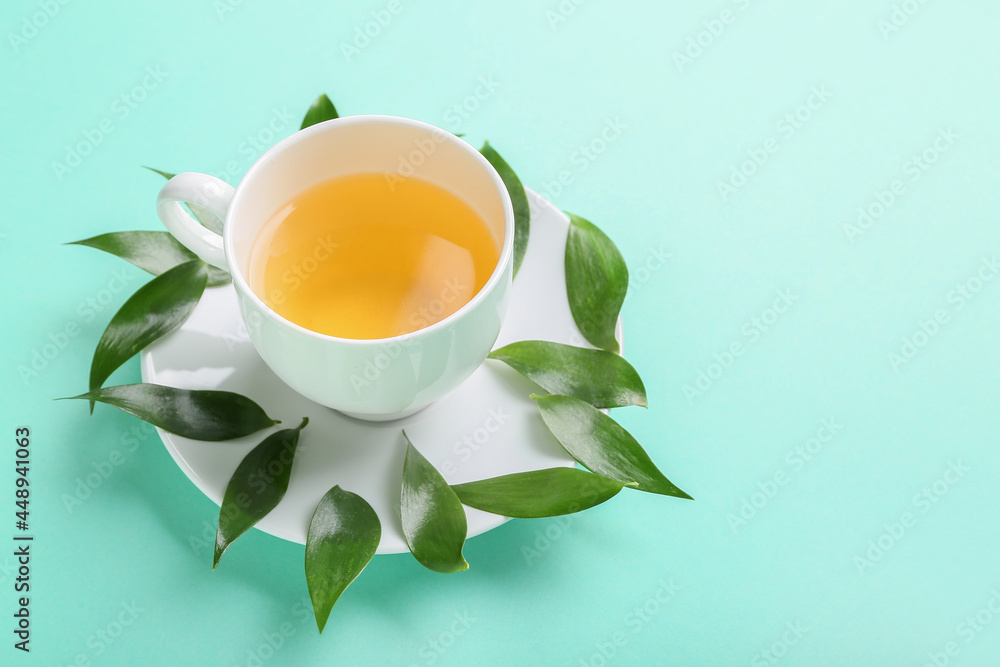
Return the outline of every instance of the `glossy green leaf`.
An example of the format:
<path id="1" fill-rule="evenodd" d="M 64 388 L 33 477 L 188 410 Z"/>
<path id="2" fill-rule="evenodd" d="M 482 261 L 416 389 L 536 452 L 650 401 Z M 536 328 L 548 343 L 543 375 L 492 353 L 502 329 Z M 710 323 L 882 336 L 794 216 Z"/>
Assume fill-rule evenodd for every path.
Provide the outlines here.
<path id="1" fill-rule="evenodd" d="M 647 403 L 644 385 L 637 371 L 619 355 L 603 350 L 595 350 L 546 341 L 517 341 L 490 353 L 489 358 L 504 362 L 548 392 L 573 396 L 585 401 L 598 408 L 608 408 L 635 405 L 646 407 Z"/>
<path id="2" fill-rule="evenodd" d="M 614 335 L 620 310 L 626 294 L 628 283 L 628 271 L 622 256 L 612 241 L 592 223 L 569 212 L 570 223 L 565 252 L 565 273 L 568 301 L 576 324 L 585 339 L 596 347 L 616 353 L 621 349 Z"/>
<path id="3" fill-rule="evenodd" d="M 610 417 L 586 402 L 567 396 L 533 396 L 548 428 L 571 456 L 595 473 L 647 492 L 690 499 L 691 497 L 673 484 L 658 470 L 639 443 L 622 427 Z"/>
<path id="4" fill-rule="evenodd" d="M 418 561 L 430 570 L 441 573 L 452 573 L 467 570 L 469 566 L 462 553 L 463 546 L 467 535 L 467 521 L 465 511 L 455 493 L 440 474 L 412 444 L 404 431 L 403 436 L 407 444 L 407 451 L 404 464 L 401 497 L 401 515 L 404 537 L 411 552 Z"/>
<path id="5" fill-rule="evenodd" d="M 245 456 L 237 467 L 226 488 L 220 510 L 213 565 L 213 571 L 226 550 L 235 540 L 246 532 L 277 506 L 286 493 L 301 430 L 308 424 L 308 418 L 304 418 L 298 427 L 279 431 L 271 434 Z"/>
<path id="6" fill-rule="evenodd" d="M 198 257 L 182 245 L 167 231 L 124 231 L 108 233 L 74 242 L 68 245 L 78 245 L 91 247 L 117 256 L 154 275 L 159 275 L 180 264 L 194 260 Z M 232 277 L 226 272 L 206 264 L 208 275 L 208 287 L 217 286 L 229 283 Z"/>
<path id="7" fill-rule="evenodd" d="M 187 207 L 198 222 L 208 229 L 220 235 L 223 233 L 223 221 L 213 213 L 207 209 L 194 203 L 186 202 Z M 149 167 L 143 167 L 162 176 L 168 180 L 177 175 Z"/>
<path id="8" fill-rule="evenodd" d="M 326 94 L 321 94 L 310 106 L 302 122 L 300 129 L 304 129 L 317 123 L 338 118 L 339 116 L 332 102 Z"/>
<path id="9" fill-rule="evenodd" d="M 111 319 L 96 348 L 91 365 L 89 387 L 91 391 L 99 389 L 111 374 L 129 359 L 150 344 L 183 324 L 194 310 L 206 286 L 207 276 L 206 265 L 198 259 L 177 266 L 156 277 L 140 288 L 128 299 Z"/>
<path id="10" fill-rule="evenodd" d="M 604 502 L 617 494 L 623 487 L 622 483 L 588 472 L 574 468 L 554 468 L 511 474 L 452 486 L 463 504 L 492 513 L 515 518 L 540 518 L 569 514 L 585 510 Z"/>
<path id="11" fill-rule="evenodd" d="M 116 407 L 153 425 L 180 436 L 203 441 L 220 441 L 241 437 L 280 423 L 268 417 L 261 407 L 249 398 L 233 392 L 214 390 L 189 390 L 148 383 L 133 384 L 107 387 L 69 398 L 96 401 Z"/>
<path id="12" fill-rule="evenodd" d="M 365 500 L 355 494 L 334 486 L 319 502 L 309 523 L 305 552 L 305 571 L 308 588 L 319 631 L 323 631 L 331 611 L 340 596 L 365 568 L 375 553 L 381 538 L 381 527 L 377 514 Z"/>
<path id="13" fill-rule="evenodd" d="M 527 248 L 530 232 L 530 207 L 524 187 L 515 173 L 508 164 L 489 143 L 485 142 L 480 151 L 483 155 L 498 172 L 512 200 L 514 219 L 513 272 L 516 277 Z"/>

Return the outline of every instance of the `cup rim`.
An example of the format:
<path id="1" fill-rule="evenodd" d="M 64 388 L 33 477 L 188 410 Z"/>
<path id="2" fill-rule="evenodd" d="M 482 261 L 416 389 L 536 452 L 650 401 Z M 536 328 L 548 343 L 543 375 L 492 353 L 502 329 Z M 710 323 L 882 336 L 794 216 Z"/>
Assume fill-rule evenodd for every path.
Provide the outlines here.
<path id="1" fill-rule="evenodd" d="M 300 130 L 280 141 L 266 151 L 252 164 L 238 183 L 227 211 L 223 232 L 223 245 L 233 282 L 237 289 L 266 315 L 290 329 L 320 340 L 334 341 L 363 346 L 370 346 L 404 342 L 443 328 L 458 320 L 484 300 L 496 287 L 512 261 L 514 232 L 513 206 L 505 185 L 493 165 L 472 145 L 451 133 L 426 122 L 399 116 L 369 114 L 342 117 L 321 122 Z M 406 333 L 384 338 L 362 339 L 339 337 L 314 331 L 289 320 L 272 309 L 250 287 L 241 267 L 228 260 L 234 256 L 232 227 L 228 220 L 238 208 L 247 184 L 251 182 L 259 171 L 278 154 L 294 144 L 308 140 L 312 135 L 327 131 L 335 124 L 339 126 L 364 123 L 405 125 L 432 133 L 438 133 L 470 156 L 484 168 L 501 197 L 505 227 L 503 242 L 495 268 L 484 285 L 471 299 L 452 314 L 428 326 Z"/>

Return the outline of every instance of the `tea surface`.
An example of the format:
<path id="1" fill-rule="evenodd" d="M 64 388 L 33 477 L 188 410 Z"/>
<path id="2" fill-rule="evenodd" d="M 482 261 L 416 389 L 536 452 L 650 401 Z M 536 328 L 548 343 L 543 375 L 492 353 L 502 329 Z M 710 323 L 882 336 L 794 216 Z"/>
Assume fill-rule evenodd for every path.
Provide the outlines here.
<path id="1" fill-rule="evenodd" d="M 362 339 L 384 338 L 411 332 L 440 321 L 466 304 L 485 284 L 500 258 L 498 244 L 480 216 L 459 197 L 432 183 L 414 178 L 388 180 L 383 173 L 363 173 L 334 178 L 299 193 L 265 224 L 253 246 L 249 274 L 250 287 L 271 308 L 290 321 L 317 332 L 345 338 Z"/>

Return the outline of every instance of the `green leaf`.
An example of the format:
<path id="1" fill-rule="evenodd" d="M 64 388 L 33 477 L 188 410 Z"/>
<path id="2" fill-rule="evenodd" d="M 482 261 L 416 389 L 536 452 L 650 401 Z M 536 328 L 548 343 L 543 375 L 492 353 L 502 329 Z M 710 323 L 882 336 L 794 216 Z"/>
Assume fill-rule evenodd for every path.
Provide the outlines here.
<path id="1" fill-rule="evenodd" d="M 639 375 L 633 367 L 619 355 L 603 350 L 595 350 L 545 341 L 518 341 L 490 353 L 489 358 L 504 362 L 548 392 L 572 396 L 585 401 L 598 408 L 608 408 L 635 405 L 646 407 L 647 401 L 644 386 Z"/>
<path id="2" fill-rule="evenodd" d="M 463 504 L 485 511 L 505 516 L 519 518 L 541 518 L 575 513 L 600 504 L 614 496 L 622 489 L 623 484 L 592 473 L 573 468 L 553 468 L 528 472 L 511 474 L 458 485 L 452 487 Z"/>
<path id="3" fill-rule="evenodd" d="M 198 222 L 208 229 L 220 235 L 223 233 L 223 221 L 218 218 L 214 213 L 203 207 L 189 202 L 185 202 L 192 214 Z M 145 166 L 143 167 L 162 176 L 168 180 L 172 179 L 176 174 L 170 173 Z"/>
<path id="4" fill-rule="evenodd" d="M 213 565 L 213 571 L 217 566 L 223 554 L 230 545 L 276 507 L 287 491 L 293 462 L 301 430 L 308 424 L 308 418 L 304 418 L 297 428 L 281 430 L 270 435 L 246 455 L 237 467 L 228 484 L 221 504 Z"/>
<path id="5" fill-rule="evenodd" d="M 321 634 L 332 609 L 341 595 L 367 565 L 375 553 L 381 538 L 381 527 L 377 514 L 366 501 L 357 495 L 334 486 L 319 502 L 309 523 L 305 552 L 305 574 L 315 616 Z"/>
<path id="6" fill-rule="evenodd" d="M 261 407 L 249 398 L 232 392 L 215 390 L 188 390 L 146 383 L 112 386 L 65 399 L 84 399 L 112 405 L 153 425 L 180 436 L 203 441 L 220 441 L 241 437 L 281 423 L 268 417 Z"/>
<path id="7" fill-rule="evenodd" d="M 514 232 L 513 259 L 513 272 L 516 276 L 527 248 L 530 232 L 530 208 L 525 190 L 515 173 L 508 164 L 489 143 L 485 142 L 480 151 L 483 155 L 498 172 L 507 190 L 512 201 L 515 227 Z"/>
<path id="8" fill-rule="evenodd" d="M 321 94 L 310 106 L 302 122 L 300 129 L 304 129 L 317 123 L 338 118 L 338 114 L 332 102 L 326 94 Z"/>
<path id="9" fill-rule="evenodd" d="M 197 256 L 182 245 L 167 231 L 124 231 L 108 233 L 67 244 L 91 247 L 117 256 L 154 275 L 159 275 L 180 264 L 197 259 Z M 226 272 L 206 264 L 208 272 L 208 286 L 218 286 L 231 282 L 231 276 Z"/>
<path id="10" fill-rule="evenodd" d="M 576 324 L 583 336 L 594 346 L 616 353 L 620 348 L 614 336 L 618 317 L 628 287 L 628 272 L 624 261 L 616 246 L 603 232 L 590 222 L 569 212 L 570 223 L 565 252 L 565 272 L 568 300 Z"/>
<path id="11" fill-rule="evenodd" d="M 91 391 L 99 389 L 111 374 L 130 358 L 161 337 L 179 327 L 190 316 L 202 295 L 206 285 L 207 273 L 202 262 L 195 260 L 176 266 L 139 288 L 122 306 L 113 317 L 104 332 L 96 348 L 91 365 L 89 387 Z"/>
<path id="12" fill-rule="evenodd" d="M 455 493 L 440 474 L 420 453 L 412 444 L 404 431 L 403 436 L 407 444 L 407 452 L 405 457 L 401 495 L 401 515 L 403 532 L 410 551 L 419 562 L 430 570 L 441 573 L 452 573 L 467 570 L 469 566 L 462 553 L 463 546 L 467 535 L 467 521 L 464 508 Z"/>
<path id="13" fill-rule="evenodd" d="M 143 169 L 144 168 L 160 175 L 168 180 L 172 179 L 177 174 L 163 171 L 150 167 L 143 165 Z"/>
<path id="14" fill-rule="evenodd" d="M 544 396 L 531 395 L 537 403 L 544 421 L 553 434 L 571 456 L 595 473 L 647 492 L 689 499 L 692 498 L 673 484 L 658 470 L 641 446 L 628 432 L 610 417 L 587 403 L 573 397 L 556 395 Z"/>

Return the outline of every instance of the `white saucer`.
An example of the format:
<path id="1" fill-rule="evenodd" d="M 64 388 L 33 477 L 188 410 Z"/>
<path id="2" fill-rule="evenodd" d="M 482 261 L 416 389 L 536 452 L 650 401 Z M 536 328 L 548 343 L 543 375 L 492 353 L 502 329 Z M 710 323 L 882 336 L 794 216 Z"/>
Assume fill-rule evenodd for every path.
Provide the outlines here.
<path id="1" fill-rule="evenodd" d="M 257 401 L 271 417 L 282 421 L 280 428 L 293 428 L 306 415 L 311 421 L 302 433 L 287 494 L 279 505 L 256 526 L 277 537 L 304 544 L 309 519 L 320 498 L 335 484 L 360 495 L 370 503 L 382 521 L 382 537 L 377 553 L 399 553 L 408 551 L 400 527 L 399 498 L 405 445 L 401 435 L 402 428 L 422 454 L 453 484 L 516 472 L 575 464 L 546 429 L 529 394 L 538 388 L 498 361 L 487 360 L 460 388 L 424 410 L 401 420 L 378 423 L 358 421 L 306 399 L 281 382 L 260 359 L 241 322 L 234 287 L 208 288 L 189 320 L 178 330 L 146 349 L 141 356 L 142 381 L 190 389 L 220 389 L 241 393 Z M 528 191 L 531 213 L 530 244 L 514 284 L 509 310 L 495 348 L 520 340 L 540 339 L 586 346 L 575 325 L 567 301 L 564 274 L 564 255 L 568 218 L 535 192 Z M 196 441 L 158 430 L 168 451 L 187 476 L 216 504 L 220 504 L 228 481 L 241 459 L 271 431 L 263 431 L 235 441 L 216 443 Z M 505 523 L 502 517 L 466 507 L 469 538 Z"/>

